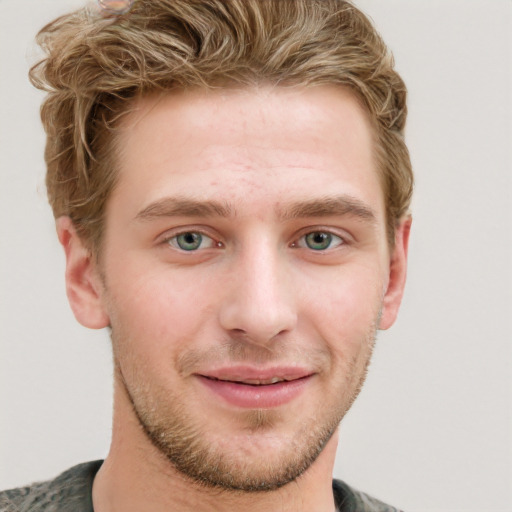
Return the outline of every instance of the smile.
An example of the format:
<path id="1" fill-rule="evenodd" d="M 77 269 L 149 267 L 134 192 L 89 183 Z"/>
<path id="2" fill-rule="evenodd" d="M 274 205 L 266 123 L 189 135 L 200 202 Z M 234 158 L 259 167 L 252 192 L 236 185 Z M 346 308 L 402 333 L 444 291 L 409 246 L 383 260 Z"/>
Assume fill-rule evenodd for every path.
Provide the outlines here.
<path id="1" fill-rule="evenodd" d="M 213 380 L 225 382 L 233 382 L 233 383 L 249 385 L 254 386 L 261 386 L 272 385 L 281 382 L 288 382 L 288 380 L 282 378 L 276 377 L 269 379 L 262 380 L 254 379 L 218 379 L 214 377 L 204 377 L 209 378 Z"/>
<path id="2" fill-rule="evenodd" d="M 209 392 L 226 404 L 241 408 L 251 408 L 255 409 L 280 407 L 290 402 L 299 396 L 314 377 L 313 373 L 304 369 L 295 368 L 283 369 L 270 369 L 264 372 L 249 368 L 241 368 L 235 369 L 231 368 L 202 374 L 195 374 L 199 381 Z"/>

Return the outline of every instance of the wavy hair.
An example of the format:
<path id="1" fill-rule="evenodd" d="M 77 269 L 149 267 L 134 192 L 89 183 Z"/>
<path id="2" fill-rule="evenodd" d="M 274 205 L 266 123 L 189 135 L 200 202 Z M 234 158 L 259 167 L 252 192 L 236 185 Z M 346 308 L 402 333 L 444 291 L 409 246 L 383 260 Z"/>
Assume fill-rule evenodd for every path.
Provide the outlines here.
<path id="1" fill-rule="evenodd" d="M 48 93 L 41 108 L 41 117 L 47 136 L 45 155 L 47 167 L 46 183 L 49 201 L 56 217 L 68 214 L 79 234 L 92 250 L 98 250 L 102 239 L 105 205 L 116 183 L 116 127 L 123 115 L 129 112 L 135 98 L 150 92 L 189 88 L 246 87 L 266 83 L 282 86 L 311 86 L 319 84 L 335 84 L 352 90 L 365 107 L 374 126 L 378 169 L 385 197 L 388 238 L 392 246 L 396 224 L 409 210 L 413 184 L 411 163 L 403 135 L 406 118 L 406 87 L 394 67 L 392 55 L 371 23 L 351 2 L 344 0 L 136 0 L 129 11 L 116 14 L 106 10 L 85 8 L 59 18 L 45 26 L 38 34 L 37 41 L 45 53 L 45 58 L 31 68 L 30 77 L 32 84 Z"/>

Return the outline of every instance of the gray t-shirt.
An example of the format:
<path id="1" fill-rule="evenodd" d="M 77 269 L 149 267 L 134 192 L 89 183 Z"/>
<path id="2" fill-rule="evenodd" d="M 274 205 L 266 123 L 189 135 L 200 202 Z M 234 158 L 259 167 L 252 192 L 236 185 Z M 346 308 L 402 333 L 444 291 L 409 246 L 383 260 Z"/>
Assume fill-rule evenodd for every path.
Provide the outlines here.
<path id="1" fill-rule="evenodd" d="M 94 512 L 92 502 L 92 486 L 94 478 L 103 461 L 100 460 L 81 464 L 66 471 L 53 480 L 34 484 L 29 486 L 0 492 L 0 512 Z M 333 480 L 333 488 L 335 500 L 339 512 L 401 512 L 350 487 L 342 481 Z"/>

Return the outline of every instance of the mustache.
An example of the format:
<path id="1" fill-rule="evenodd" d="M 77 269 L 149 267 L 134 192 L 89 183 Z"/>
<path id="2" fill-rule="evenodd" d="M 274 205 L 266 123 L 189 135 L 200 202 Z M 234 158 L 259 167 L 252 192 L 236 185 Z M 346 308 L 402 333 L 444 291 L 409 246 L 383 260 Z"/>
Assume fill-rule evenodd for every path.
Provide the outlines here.
<path id="1" fill-rule="evenodd" d="M 180 355 L 177 360 L 177 368 L 181 374 L 188 375 L 201 369 L 227 365 L 248 364 L 259 366 L 277 365 L 282 366 L 304 366 L 311 370 L 325 369 L 332 359 L 331 351 L 326 346 L 318 347 L 304 347 L 292 341 L 277 341 L 267 344 L 255 343 L 244 337 L 230 339 L 207 348 L 199 349 L 191 349 Z"/>

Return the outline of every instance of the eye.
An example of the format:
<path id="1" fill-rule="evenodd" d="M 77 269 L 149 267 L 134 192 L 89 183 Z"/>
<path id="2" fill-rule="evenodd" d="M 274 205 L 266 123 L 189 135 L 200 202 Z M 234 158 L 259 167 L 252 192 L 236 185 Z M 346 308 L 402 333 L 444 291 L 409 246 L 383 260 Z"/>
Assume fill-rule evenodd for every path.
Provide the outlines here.
<path id="1" fill-rule="evenodd" d="M 311 249 L 315 251 L 322 251 L 340 246 L 344 243 L 343 239 L 338 236 L 328 232 L 318 231 L 313 232 L 309 233 L 300 238 L 296 245 L 299 247 Z"/>
<path id="2" fill-rule="evenodd" d="M 185 251 L 195 251 L 201 249 L 206 249 L 220 245 L 213 240 L 213 239 L 199 232 L 190 231 L 188 232 L 181 233 L 168 239 L 167 243 L 176 248 Z"/>

